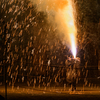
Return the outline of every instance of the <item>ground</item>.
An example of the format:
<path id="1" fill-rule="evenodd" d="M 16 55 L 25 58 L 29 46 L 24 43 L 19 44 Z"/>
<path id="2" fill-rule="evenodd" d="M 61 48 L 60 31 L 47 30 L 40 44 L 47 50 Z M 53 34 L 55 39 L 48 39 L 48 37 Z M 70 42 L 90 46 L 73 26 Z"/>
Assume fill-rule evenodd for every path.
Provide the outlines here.
<path id="1" fill-rule="evenodd" d="M 79 99 L 84 100 L 89 100 L 87 99 L 96 100 L 100 100 L 100 88 L 98 87 L 77 87 L 77 90 L 72 92 L 73 91 L 69 91 L 69 87 L 68 86 L 65 90 L 63 87 L 58 87 L 54 88 L 54 87 L 49 88 L 51 87 L 47 88 L 34 88 L 30 87 L 32 88 L 25 87 L 27 88 L 14 87 L 13 89 L 10 87 L 8 87 L 7 92 L 7 100 L 81 100 Z M 0 95 L 4 97 L 5 97 L 5 91 L 3 86 L 0 86 Z"/>

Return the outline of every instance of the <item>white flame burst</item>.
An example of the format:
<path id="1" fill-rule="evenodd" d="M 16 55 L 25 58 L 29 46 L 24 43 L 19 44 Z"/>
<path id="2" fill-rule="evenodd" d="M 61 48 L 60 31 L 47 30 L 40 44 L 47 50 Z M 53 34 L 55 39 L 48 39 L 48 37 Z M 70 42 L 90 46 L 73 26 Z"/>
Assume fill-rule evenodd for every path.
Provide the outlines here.
<path id="1" fill-rule="evenodd" d="M 64 13 L 65 16 L 66 24 L 69 37 L 71 48 L 72 53 L 75 59 L 76 57 L 76 30 L 75 26 L 74 21 L 73 9 L 71 0 L 66 0 L 68 1 L 68 5 L 66 7 L 64 11 L 65 15 Z"/>
<path id="2" fill-rule="evenodd" d="M 76 58 L 76 47 L 75 42 L 75 38 L 73 34 L 70 34 L 71 39 L 71 43 L 72 51 L 74 58 Z"/>

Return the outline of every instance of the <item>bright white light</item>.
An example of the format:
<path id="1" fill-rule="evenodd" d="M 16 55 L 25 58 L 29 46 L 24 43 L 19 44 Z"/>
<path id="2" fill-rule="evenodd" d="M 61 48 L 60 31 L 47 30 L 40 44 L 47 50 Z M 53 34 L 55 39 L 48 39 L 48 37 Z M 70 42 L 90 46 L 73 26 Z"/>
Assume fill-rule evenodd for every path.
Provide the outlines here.
<path id="1" fill-rule="evenodd" d="M 69 25 L 73 26 L 74 25 L 72 21 L 68 23 L 70 24 Z"/>
<path id="2" fill-rule="evenodd" d="M 72 51 L 74 58 L 76 58 L 76 47 L 75 42 L 75 38 L 73 34 L 70 34 L 71 41 Z"/>

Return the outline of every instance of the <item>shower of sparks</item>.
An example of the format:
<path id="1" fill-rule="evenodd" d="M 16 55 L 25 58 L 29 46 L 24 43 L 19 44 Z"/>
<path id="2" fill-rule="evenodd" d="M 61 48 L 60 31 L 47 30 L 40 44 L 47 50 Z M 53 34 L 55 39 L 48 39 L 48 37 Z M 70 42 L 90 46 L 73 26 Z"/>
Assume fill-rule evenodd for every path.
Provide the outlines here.
<path id="1" fill-rule="evenodd" d="M 75 19 L 74 16 L 73 12 L 74 6 L 73 0 L 30 0 L 37 4 L 37 7 L 39 11 L 47 11 L 47 12 L 49 15 L 48 14 L 48 19 L 53 18 L 49 16 L 51 15 L 49 14 L 53 15 L 51 14 L 53 13 L 49 13 L 50 11 L 54 13 L 55 13 L 55 21 L 53 21 L 53 25 L 54 23 L 58 23 L 57 24 L 59 28 L 58 29 L 60 32 L 61 33 L 59 34 L 64 33 L 65 38 L 63 39 L 67 39 L 63 41 L 70 41 L 66 44 L 70 43 L 71 50 L 74 57 L 75 59 L 76 55 L 76 37 L 75 39 L 76 35 L 76 30 L 74 20 Z M 54 19 L 51 19 L 51 20 L 52 21 Z M 62 31 L 63 29 L 63 33 Z"/>

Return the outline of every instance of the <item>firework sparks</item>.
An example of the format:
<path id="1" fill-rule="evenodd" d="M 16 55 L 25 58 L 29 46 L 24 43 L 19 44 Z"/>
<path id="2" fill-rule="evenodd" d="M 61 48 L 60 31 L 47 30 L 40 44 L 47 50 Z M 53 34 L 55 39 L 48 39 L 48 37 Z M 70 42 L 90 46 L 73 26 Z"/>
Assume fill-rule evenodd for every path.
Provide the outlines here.
<path id="1" fill-rule="evenodd" d="M 75 39 L 76 35 L 76 30 L 74 22 L 74 18 L 73 9 L 74 5 L 73 7 L 73 1 L 71 0 L 36 0 L 38 1 L 34 0 L 31 0 L 32 2 L 37 4 L 37 7 L 38 11 L 45 11 L 43 12 L 47 11 L 48 17 L 48 21 L 52 22 L 54 26 L 54 23 L 57 24 L 57 28 L 59 31 L 60 37 L 61 35 L 65 37 L 64 38 L 60 40 L 62 40 L 62 42 L 65 41 L 68 45 L 69 47 L 69 43 L 72 51 L 72 53 L 75 59 L 76 55 L 76 37 Z M 52 15 L 55 16 L 55 20 L 54 21 L 54 17 L 52 17 Z"/>

